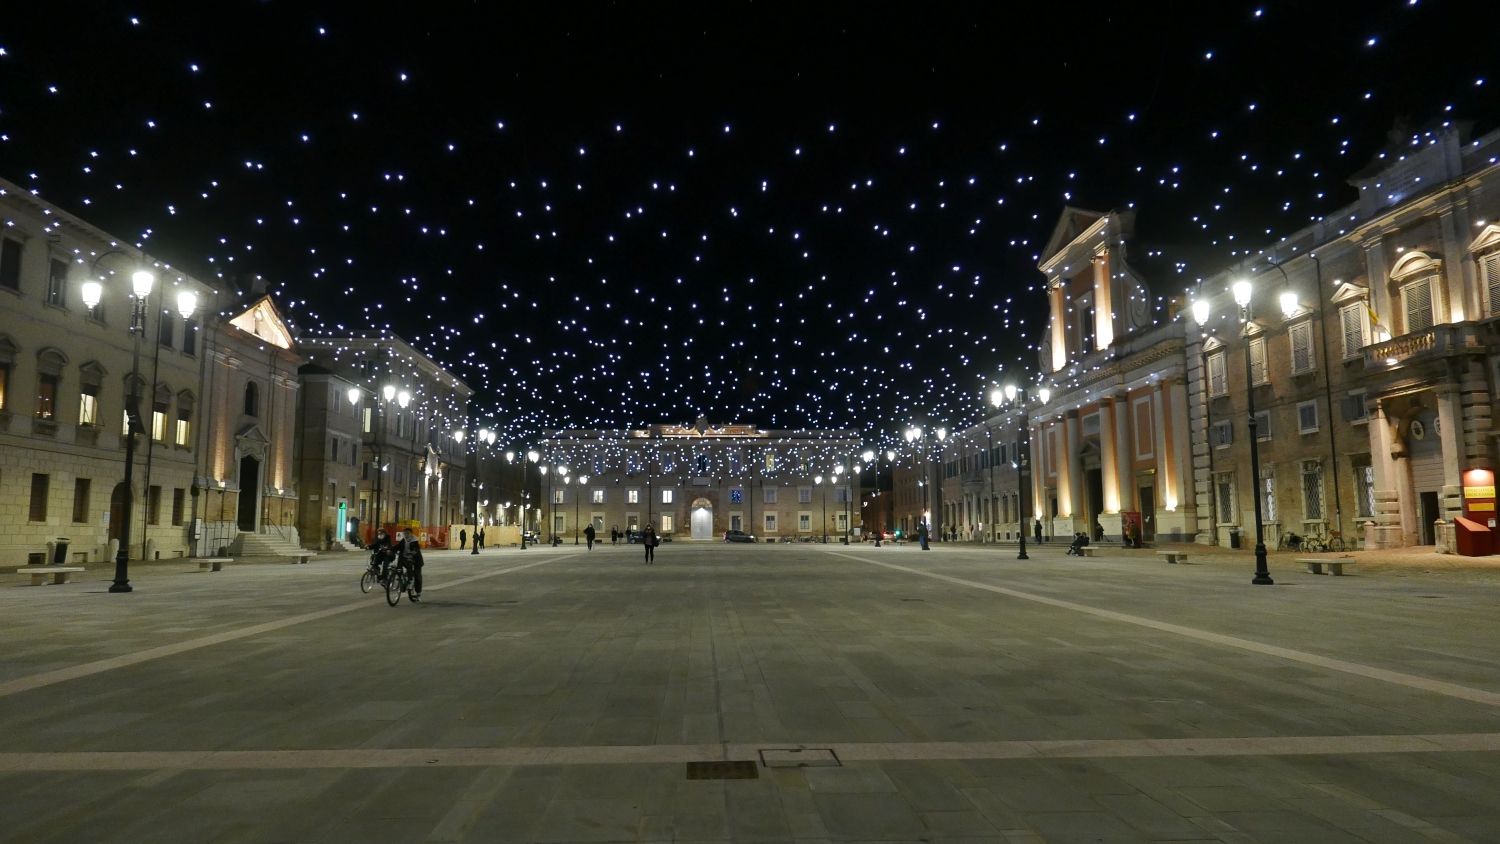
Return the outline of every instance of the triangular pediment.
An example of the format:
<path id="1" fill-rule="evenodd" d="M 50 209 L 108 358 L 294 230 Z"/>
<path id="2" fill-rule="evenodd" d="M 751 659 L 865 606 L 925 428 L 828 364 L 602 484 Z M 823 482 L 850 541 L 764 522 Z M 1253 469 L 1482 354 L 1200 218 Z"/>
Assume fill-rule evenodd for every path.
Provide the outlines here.
<path id="1" fill-rule="evenodd" d="M 291 349 L 293 345 L 292 333 L 269 295 L 260 298 L 246 310 L 229 321 L 230 325 L 282 349 Z"/>
<path id="2" fill-rule="evenodd" d="M 1204 340 L 1203 345 L 1203 353 L 1211 353 L 1225 347 L 1227 345 L 1216 336 L 1211 336 Z"/>
<path id="3" fill-rule="evenodd" d="M 251 423 L 242 428 L 236 435 L 236 440 L 241 443 L 249 443 L 265 445 L 269 443 L 268 439 L 265 435 L 258 423 Z"/>
<path id="4" fill-rule="evenodd" d="M 1367 299 L 1369 292 L 1368 287 L 1352 282 L 1345 282 L 1336 289 L 1331 298 L 1331 302 L 1336 304 L 1346 301 Z"/>
<path id="5" fill-rule="evenodd" d="M 1042 263 L 1045 263 L 1100 219 L 1106 216 L 1105 212 L 1098 212 L 1067 205 L 1061 214 L 1042 252 Z"/>
<path id="6" fill-rule="evenodd" d="M 1479 235 L 1469 246 L 1470 254 L 1476 254 L 1500 247 L 1500 224 L 1490 224 L 1484 228 Z"/>

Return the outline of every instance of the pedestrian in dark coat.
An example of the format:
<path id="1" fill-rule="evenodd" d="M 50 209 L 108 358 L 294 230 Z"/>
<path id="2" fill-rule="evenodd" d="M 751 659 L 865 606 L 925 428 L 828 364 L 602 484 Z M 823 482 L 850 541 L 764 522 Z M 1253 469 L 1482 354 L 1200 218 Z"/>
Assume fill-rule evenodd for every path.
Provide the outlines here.
<path id="1" fill-rule="evenodd" d="M 585 527 L 584 534 L 587 545 L 587 550 L 592 550 L 596 535 L 594 525 L 590 524 Z"/>
<path id="2" fill-rule="evenodd" d="M 483 549 L 485 542 L 485 530 L 482 526 L 477 529 L 476 539 L 477 547 Z"/>
<path id="3" fill-rule="evenodd" d="M 1036 519 L 1034 525 L 1034 535 L 1036 543 L 1041 543 L 1043 540 L 1043 528 L 1040 519 Z"/>
<path id="4" fill-rule="evenodd" d="M 654 564 L 654 553 L 658 542 L 658 538 L 654 528 L 648 524 L 641 535 L 641 540 L 644 548 L 645 564 Z"/>
<path id="5" fill-rule="evenodd" d="M 466 530 L 461 528 L 459 535 L 460 541 L 460 549 L 465 549 L 467 540 L 467 535 Z"/>
<path id="6" fill-rule="evenodd" d="M 919 524 L 917 532 L 921 550 L 929 550 L 929 531 L 925 521 Z"/>

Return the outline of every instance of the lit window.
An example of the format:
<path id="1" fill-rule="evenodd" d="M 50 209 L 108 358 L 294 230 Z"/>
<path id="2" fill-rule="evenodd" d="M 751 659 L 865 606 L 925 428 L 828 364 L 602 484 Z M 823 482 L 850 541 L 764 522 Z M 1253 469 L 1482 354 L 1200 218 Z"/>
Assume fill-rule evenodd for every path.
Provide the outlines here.
<path id="1" fill-rule="evenodd" d="M 59 381 L 59 376 L 48 373 L 43 373 L 38 376 L 37 401 L 36 405 L 35 416 L 40 419 L 53 419 L 56 413 L 56 404 Z"/>
<path id="2" fill-rule="evenodd" d="M 661 504 L 673 504 L 675 499 L 675 494 L 674 490 L 668 489 L 661 490 Z"/>
<path id="3" fill-rule="evenodd" d="M 631 504 L 638 504 L 639 502 L 640 493 L 639 489 L 628 489 L 626 492 L 626 503 Z"/>
<path id="4" fill-rule="evenodd" d="M 183 410 L 179 410 L 175 431 L 175 444 L 182 447 L 186 447 L 189 445 L 190 431 L 190 415 L 189 411 Z"/>
<path id="5" fill-rule="evenodd" d="M 591 501 L 595 504 L 601 504 L 605 503 L 605 489 L 597 488 L 592 490 L 592 496 Z"/>
<path id="6" fill-rule="evenodd" d="M 167 429 L 167 413 L 168 407 L 164 404 L 156 404 L 153 408 L 152 417 L 151 436 L 153 440 L 161 441 L 165 441 Z"/>
<path id="7" fill-rule="evenodd" d="M 668 534 L 674 530 L 674 518 L 672 514 L 661 514 L 660 521 L 661 526 L 660 529 L 661 533 Z"/>
<path id="8" fill-rule="evenodd" d="M 84 387 L 80 396 L 79 421 L 79 426 L 95 426 L 98 422 L 98 408 L 97 387 Z"/>

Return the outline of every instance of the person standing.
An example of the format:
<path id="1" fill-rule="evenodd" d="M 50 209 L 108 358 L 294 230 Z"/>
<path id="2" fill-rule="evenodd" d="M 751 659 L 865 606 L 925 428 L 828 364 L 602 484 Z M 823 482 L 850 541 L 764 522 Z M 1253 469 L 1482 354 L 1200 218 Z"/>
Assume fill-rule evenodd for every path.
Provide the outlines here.
<path id="1" fill-rule="evenodd" d="M 590 523 L 585 527 L 584 534 L 587 546 L 587 550 L 591 551 L 595 540 L 596 534 L 594 526 Z"/>
<path id="2" fill-rule="evenodd" d="M 480 526 L 477 531 L 476 540 L 480 549 L 483 549 L 485 542 L 485 530 L 483 526 Z"/>
<path id="3" fill-rule="evenodd" d="M 619 536 L 619 532 L 618 527 L 612 525 L 611 530 L 611 542 L 612 546 L 618 545 L 617 544 Z"/>
<path id="4" fill-rule="evenodd" d="M 1039 518 L 1034 521 L 1034 537 L 1036 543 L 1043 543 L 1043 527 Z"/>
<path id="5" fill-rule="evenodd" d="M 463 550 L 466 546 L 467 538 L 467 534 L 465 529 L 461 528 L 459 535 L 460 541 L 460 550 Z"/>
<path id="6" fill-rule="evenodd" d="M 654 553 L 658 540 L 653 526 L 647 525 L 641 536 L 642 543 L 644 547 L 644 556 L 645 564 L 654 564 Z"/>
<path id="7" fill-rule="evenodd" d="M 925 521 L 920 523 L 917 532 L 921 550 L 929 550 L 929 541 L 928 543 L 929 534 L 928 527 Z"/>

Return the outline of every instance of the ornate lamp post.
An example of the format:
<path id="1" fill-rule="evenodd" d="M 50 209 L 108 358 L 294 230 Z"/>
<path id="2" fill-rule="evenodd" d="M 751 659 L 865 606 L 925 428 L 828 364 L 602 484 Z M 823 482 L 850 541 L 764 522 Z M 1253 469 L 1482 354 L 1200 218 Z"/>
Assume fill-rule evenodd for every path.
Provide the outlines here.
<path id="1" fill-rule="evenodd" d="M 1017 414 L 1017 428 L 1018 434 L 1016 467 L 1018 471 L 1018 481 L 1020 505 L 1018 509 L 1019 545 L 1017 559 L 1029 559 L 1026 548 L 1027 523 L 1030 519 L 1029 452 L 1029 438 L 1026 425 L 1026 409 L 1029 396 L 1027 387 L 1018 387 L 1014 384 L 1006 384 L 1003 390 L 1004 403 L 1012 406 Z M 1051 392 L 1049 388 L 1043 387 L 1038 390 L 1038 397 L 1044 405 L 1050 400 Z M 998 407 L 997 395 L 992 392 L 991 401 Z"/>
<path id="2" fill-rule="evenodd" d="M 931 456 L 931 440 L 921 427 L 913 425 L 906 430 L 905 437 L 908 443 L 920 443 L 920 448 L 924 459 L 923 478 L 918 482 L 923 491 L 923 501 L 922 524 L 926 524 L 930 539 L 932 528 L 932 522 L 928 494 L 928 490 L 931 484 L 930 478 Z M 932 433 L 938 443 L 944 442 L 948 433 L 946 428 L 940 426 Z"/>
<path id="3" fill-rule="evenodd" d="M 113 593 L 128 593 L 133 591 L 128 579 L 131 511 L 133 502 L 133 467 L 136 434 L 143 430 L 140 413 L 139 394 L 126 396 L 127 409 L 126 448 L 123 484 L 123 508 L 114 580 L 108 590 Z M 146 302 L 156 279 L 152 272 L 142 269 L 132 273 L 132 291 L 134 295 L 129 332 L 132 336 L 131 389 L 137 389 L 139 380 L 140 337 L 145 334 Z M 102 282 L 91 280 L 82 284 L 80 292 L 86 306 L 90 311 L 97 307 L 102 299 Z M 103 256 L 112 253 L 106 252 L 93 262 L 95 269 Z"/>
<path id="4" fill-rule="evenodd" d="M 580 500 L 583 494 L 585 485 L 588 483 L 589 476 L 585 474 L 581 474 L 577 478 L 575 494 L 575 545 L 579 545 L 579 535 L 581 530 L 579 509 L 580 505 Z"/>
<path id="5" fill-rule="evenodd" d="M 475 496 L 475 527 L 471 555 L 479 554 L 478 539 L 478 533 L 481 528 L 480 497 L 483 488 L 482 477 L 482 465 L 483 455 L 482 451 L 485 446 L 492 446 L 497 438 L 496 432 L 487 428 L 480 428 L 475 443 L 476 467 L 476 476 L 474 480 Z M 454 435 L 462 442 L 461 431 Z"/>
<path id="6" fill-rule="evenodd" d="M 894 512 L 895 507 L 894 484 L 894 463 L 896 455 L 895 450 L 887 450 L 885 453 L 887 464 L 891 469 L 891 475 L 893 487 L 892 495 L 888 496 L 886 527 L 894 532 L 895 527 Z M 879 491 L 878 465 L 877 467 L 877 495 Z"/>
<path id="7" fill-rule="evenodd" d="M 826 517 L 826 488 L 822 488 L 824 477 L 820 474 L 814 477 L 815 486 L 820 487 L 820 496 L 822 503 L 822 513 L 821 517 L 823 536 L 822 543 L 827 544 Z"/>
<path id="8" fill-rule="evenodd" d="M 1253 286 L 1248 280 L 1241 279 L 1232 285 L 1232 292 L 1236 303 L 1239 307 L 1245 341 L 1245 358 L 1246 390 L 1251 461 L 1252 485 L 1256 534 L 1255 559 L 1256 569 L 1251 582 L 1256 585 L 1273 585 L 1274 581 L 1269 574 L 1262 519 L 1257 425 L 1254 398 L 1254 385 L 1250 349 L 1250 326 Z"/>

